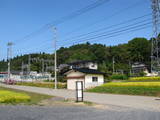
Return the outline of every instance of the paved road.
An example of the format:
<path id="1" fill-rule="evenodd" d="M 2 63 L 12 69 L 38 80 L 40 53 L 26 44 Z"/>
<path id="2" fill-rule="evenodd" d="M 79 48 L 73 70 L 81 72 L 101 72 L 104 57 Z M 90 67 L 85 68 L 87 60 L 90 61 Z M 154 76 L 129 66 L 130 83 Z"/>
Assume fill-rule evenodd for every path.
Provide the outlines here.
<path id="1" fill-rule="evenodd" d="M 79 107 L 65 106 L 57 107 L 59 106 L 54 107 L 26 106 L 0 106 L 0 119 L 3 120 L 160 120 L 160 116 L 159 112 L 154 112 L 142 110 L 133 110 L 129 109 L 120 111 L 112 110 L 107 110 L 95 109 L 87 107 Z"/>
<path id="2" fill-rule="evenodd" d="M 154 97 L 137 96 L 121 95 L 105 94 L 93 93 L 89 93 L 85 92 L 84 95 L 84 99 L 85 101 L 89 101 L 101 104 L 110 105 L 120 106 L 125 107 L 129 107 L 139 109 L 158 111 L 160 111 L 160 100 L 156 100 L 159 99 L 160 99 L 160 98 Z M 74 99 L 75 97 L 75 91 L 65 90 L 57 90 L 46 88 L 31 87 L 27 86 L 8 85 L 1 84 L 0 84 L 1 86 L 11 88 L 28 91 L 32 92 L 41 93 L 49 95 L 57 96 L 67 98 Z"/>

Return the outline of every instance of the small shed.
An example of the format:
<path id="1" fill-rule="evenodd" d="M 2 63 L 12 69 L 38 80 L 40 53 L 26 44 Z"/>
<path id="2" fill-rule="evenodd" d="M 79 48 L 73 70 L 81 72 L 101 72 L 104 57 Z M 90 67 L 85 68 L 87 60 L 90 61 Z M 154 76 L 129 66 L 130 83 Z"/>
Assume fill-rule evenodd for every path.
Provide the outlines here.
<path id="1" fill-rule="evenodd" d="M 84 89 L 93 87 L 101 85 L 104 83 L 104 73 L 103 73 L 99 71 L 94 69 L 82 68 L 74 68 L 72 69 L 65 73 L 65 74 L 67 78 L 67 89 L 71 89 L 72 90 L 76 89 L 76 81 L 82 81 L 83 83 L 83 87 Z"/>

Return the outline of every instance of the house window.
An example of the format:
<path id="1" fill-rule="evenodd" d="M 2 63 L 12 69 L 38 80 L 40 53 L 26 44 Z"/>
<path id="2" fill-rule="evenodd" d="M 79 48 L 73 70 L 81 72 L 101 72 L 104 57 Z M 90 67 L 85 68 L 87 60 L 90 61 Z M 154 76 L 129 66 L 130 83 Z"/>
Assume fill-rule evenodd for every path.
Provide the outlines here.
<path id="1" fill-rule="evenodd" d="M 98 77 L 92 77 L 92 82 L 98 82 Z"/>

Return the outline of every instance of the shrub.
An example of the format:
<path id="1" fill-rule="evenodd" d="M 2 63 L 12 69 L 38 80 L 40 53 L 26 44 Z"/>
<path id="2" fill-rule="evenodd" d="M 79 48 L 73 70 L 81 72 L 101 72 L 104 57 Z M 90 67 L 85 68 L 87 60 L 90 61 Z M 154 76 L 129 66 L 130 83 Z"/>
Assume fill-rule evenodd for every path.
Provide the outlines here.
<path id="1" fill-rule="evenodd" d="M 10 91 L 2 90 L 0 92 L 0 103 L 17 103 L 26 102 L 30 101 L 30 96 L 27 95 L 23 93 L 18 93 Z"/>
<path id="2" fill-rule="evenodd" d="M 146 73 L 144 72 L 140 72 L 139 75 L 140 76 L 142 77 L 146 75 Z"/>
<path id="3" fill-rule="evenodd" d="M 114 80 L 124 80 L 128 79 L 128 76 L 119 74 L 113 74 L 113 75 L 109 77 L 109 79 Z"/>

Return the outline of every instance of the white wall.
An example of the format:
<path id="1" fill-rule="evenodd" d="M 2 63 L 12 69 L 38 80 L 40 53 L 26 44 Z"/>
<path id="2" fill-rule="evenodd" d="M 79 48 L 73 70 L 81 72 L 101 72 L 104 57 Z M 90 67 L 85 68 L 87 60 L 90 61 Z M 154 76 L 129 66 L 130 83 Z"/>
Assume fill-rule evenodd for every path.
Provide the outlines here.
<path id="1" fill-rule="evenodd" d="M 72 90 L 76 89 L 76 81 L 83 81 L 84 88 L 88 88 L 98 86 L 103 84 L 104 82 L 104 76 L 103 75 L 91 74 L 86 74 L 79 72 L 72 71 L 66 75 L 68 76 L 66 77 L 80 77 L 84 76 L 84 80 L 83 78 L 76 78 L 78 79 L 74 78 L 76 79 L 70 78 L 68 78 L 67 81 L 67 89 L 71 89 Z M 92 77 L 98 77 L 98 82 L 92 82 Z"/>
<path id="2" fill-rule="evenodd" d="M 77 72 L 74 71 L 69 73 L 68 72 L 67 77 L 75 77 L 84 76 L 85 74 L 77 71 Z"/>
<path id="3" fill-rule="evenodd" d="M 73 79 L 68 78 L 67 81 L 67 89 L 75 90 L 76 88 L 76 81 L 83 81 L 83 85 L 84 83 L 84 79 L 83 78 L 77 79 L 75 79 L 71 78 Z M 68 76 L 66 77 L 80 77 L 85 76 L 85 74 L 77 71 L 78 72 L 72 71 L 66 75 Z"/>
<path id="4" fill-rule="evenodd" d="M 98 86 L 103 84 L 104 82 L 104 76 L 102 75 L 91 74 L 87 74 L 85 77 L 85 88 L 88 88 Z M 98 81 L 96 82 L 92 82 L 92 77 L 98 77 Z"/>
<path id="5" fill-rule="evenodd" d="M 67 82 L 67 89 L 74 90 L 76 89 L 76 81 L 83 81 L 83 86 L 84 84 L 84 79 L 68 79 Z M 84 89 L 84 86 L 83 87 Z"/>

